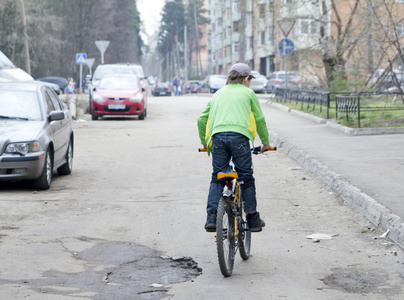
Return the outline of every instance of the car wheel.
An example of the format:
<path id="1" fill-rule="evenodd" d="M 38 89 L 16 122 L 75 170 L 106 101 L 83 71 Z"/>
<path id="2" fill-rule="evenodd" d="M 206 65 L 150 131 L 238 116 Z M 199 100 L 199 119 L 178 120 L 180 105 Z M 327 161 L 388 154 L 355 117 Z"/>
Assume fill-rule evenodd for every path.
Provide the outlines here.
<path id="1" fill-rule="evenodd" d="M 98 120 L 98 116 L 92 113 L 91 114 L 92 120 Z"/>
<path id="2" fill-rule="evenodd" d="M 139 120 L 144 120 L 146 115 L 146 109 L 143 110 L 143 111 L 138 117 Z"/>
<path id="3" fill-rule="evenodd" d="M 46 190 L 50 188 L 52 180 L 53 170 L 53 163 L 51 154 L 49 148 L 48 149 L 45 156 L 45 162 L 43 168 L 43 169 L 39 178 L 34 180 L 34 187 L 35 189 Z"/>
<path id="4" fill-rule="evenodd" d="M 71 174 L 72 170 L 73 162 L 73 149 L 72 140 L 70 140 L 66 154 L 65 159 L 66 157 L 66 163 L 57 169 L 58 174 L 61 175 L 67 175 Z"/>

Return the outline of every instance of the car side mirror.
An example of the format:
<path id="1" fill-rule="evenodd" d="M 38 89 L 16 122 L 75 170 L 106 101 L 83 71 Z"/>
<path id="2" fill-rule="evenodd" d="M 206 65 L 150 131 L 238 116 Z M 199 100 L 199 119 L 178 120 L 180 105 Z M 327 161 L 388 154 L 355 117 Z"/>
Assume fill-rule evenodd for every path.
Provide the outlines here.
<path id="1" fill-rule="evenodd" d="M 91 90 L 96 91 L 96 87 L 92 87 L 94 88 Z"/>
<path id="2" fill-rule="evenodd" d="M 142 88 L 142 92 L 145 92 L 146 90 L 143 86 Z"/>
<path id="3" fill-rule="evenodd" d="M 62 111 L 53 111 L 49 114 L 48 118 L 49 122 L 59 120 L 63 120 L 65 117 L 64 112 Z"/>

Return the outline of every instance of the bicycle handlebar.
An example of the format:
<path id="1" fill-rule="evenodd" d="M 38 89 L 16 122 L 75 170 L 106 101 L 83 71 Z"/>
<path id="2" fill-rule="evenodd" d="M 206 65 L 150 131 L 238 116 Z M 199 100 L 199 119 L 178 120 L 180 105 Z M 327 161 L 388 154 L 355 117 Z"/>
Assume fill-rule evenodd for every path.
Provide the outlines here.
<path id="1" fill-rule="evenodd" d="M 261 146 L 257 146 L 253 148 L 251 148 L 251 152 L 256 155 L 260 153 L 261 149 Z M 277 147 L 275 146 L 271 146 L 270 148 L 264 151 L 264 152 L 269 151 L 276 151 L 277 149 Z M 201 152 L 207 152 L 207 148 L 198 148 L 198 151 Z"/>

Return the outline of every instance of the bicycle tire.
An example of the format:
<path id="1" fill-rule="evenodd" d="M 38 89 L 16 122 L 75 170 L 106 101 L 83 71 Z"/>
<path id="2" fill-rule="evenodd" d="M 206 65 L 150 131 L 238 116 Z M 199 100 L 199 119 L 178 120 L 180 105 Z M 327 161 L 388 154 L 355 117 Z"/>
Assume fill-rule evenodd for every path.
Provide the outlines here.
<path id="1" fill-rule="evenodd" d="M 239 194 L 240 192 L 238 211 L 240 218 L 238 224 L 238 242 L 240 253 L 241 258 L 244 260 L 248 260 L 250 256 L 251 244 L 251 232 L 248 230 L 246 230 L 246 220 L 242 217 L 245 216 L 243 205 L 242 192 L 240 187 Z"/>
<path id="2" fill-rule="evenodd" d="M 218 207 L 216 224 L 217 240 L 217 247 L 218 259 L 221 272 L 223 276 L 227 277 L 231 276 L 234 264 L 235 249 L 234 228 L 234 217 L 231 210 L 229 206 L 230 200 L 225 197 L 221 197 Z"/>
<path id="3" fill-rule="evenodd" d="M 250 255 L 251 245 L 251 232 L 247 230 L 239 229 L 238 237 L 239 245 L 240 255 L 243 260 L 248 260 Z"/>

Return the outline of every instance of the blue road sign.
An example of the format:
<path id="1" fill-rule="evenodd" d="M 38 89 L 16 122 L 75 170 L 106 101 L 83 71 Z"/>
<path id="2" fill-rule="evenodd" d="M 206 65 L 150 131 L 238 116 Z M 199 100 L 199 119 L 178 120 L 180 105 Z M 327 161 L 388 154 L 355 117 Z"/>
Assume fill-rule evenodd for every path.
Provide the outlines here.
<path id="1" fill-rule="evenodd" d="M 289 39 L 281 39 L 278 45 L 278 48 L 282 55 L 288 55 L 292 53 L 294 49 L 294 43 Z"/>
<path id="2" fill-rule="evenodd" d="M 82 65 L 86 64 L 87 58 L 87 54 L 85 53 L 76 53 L 76 64 L 81 65 Z"/>

